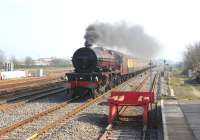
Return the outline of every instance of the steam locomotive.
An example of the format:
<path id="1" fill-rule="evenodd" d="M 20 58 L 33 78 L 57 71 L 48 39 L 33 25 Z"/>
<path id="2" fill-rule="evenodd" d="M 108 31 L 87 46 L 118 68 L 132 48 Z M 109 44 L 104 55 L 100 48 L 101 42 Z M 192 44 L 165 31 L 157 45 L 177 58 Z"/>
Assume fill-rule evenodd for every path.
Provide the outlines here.
<path id="1" fill-rule="evenodd" d="M 102 93 L 106 91 L 137 74 L 149 69 L 149 67 L 147 63 L 138 60 L 134 58 L 113 50 L 109 50 L 101 47 L 82 47 L 75 51 L 72 58 L 72 62 L 74 67 L 74 72 L 65 74 L 65 79 L 67 80 L 66 85 L 74 95 L 83 94 L 88 94 L 92 97 L 95 98 L 97 95 Z"/>

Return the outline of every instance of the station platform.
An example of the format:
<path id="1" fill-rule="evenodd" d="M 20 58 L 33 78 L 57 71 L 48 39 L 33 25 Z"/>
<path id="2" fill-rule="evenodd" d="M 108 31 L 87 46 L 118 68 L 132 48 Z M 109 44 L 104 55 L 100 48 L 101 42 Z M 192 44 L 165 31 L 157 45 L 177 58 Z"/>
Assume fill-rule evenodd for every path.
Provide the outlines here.
<path id="1" fill-rule="evenodd" d="M 162 115 L 163 120 L 163 124 L 164 140 L 200 140 L 200 101 L 178 101 L 175 99 L 166 99 L 161 101 Z"/>

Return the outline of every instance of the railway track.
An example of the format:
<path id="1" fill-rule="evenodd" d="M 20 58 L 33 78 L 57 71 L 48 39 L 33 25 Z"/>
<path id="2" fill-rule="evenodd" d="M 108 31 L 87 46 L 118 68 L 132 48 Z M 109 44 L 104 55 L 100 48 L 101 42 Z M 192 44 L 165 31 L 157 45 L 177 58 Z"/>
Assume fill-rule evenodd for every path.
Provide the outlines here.
<path id="1" fill-rule="evenodd" d="M 17 86 L 25 85 L 34 83 L 39 82 L 43 82 L 49 80 L 54 80 L 58 78 L 53 78 L 51 79 L 46 77 L 44 78 L 33 78 L 21 80 L 15 81 L 10 81 L 9 83 L 9 81 L 1 83 L 0 82 L 0 87 L 1 91 L 3 89 L 11 88 Z"/>
<path id="2" fill-rule="evenodd" d="M 40 78 L 36 77 L 26 77 L 24 78 L 16 79 L 4 80 L 0 80 L 0 84 L 13 83 L 15 83 L 25 81 L 38 79 Z"/>
<path id="3" fill-rule="evenodd" d="M 122 118 L 123 121 L 121 121 L 115 120 L 113 124 L 112 125 L 110 124 L 106 127 L 105 131 L 101 136 L 99 139 L 100 140 L 122 140 L 126 139 L 141 140 L 146 140 L 147 132 L 147 128 L 149 128 L 145 125 L 143 125 L 142 116 L 138 114 L 142 114 L 142 108 L 138 108 L 138 107 L 131 108 L 126 106 L 127 107 L 121 107 L 119 110 L 119 117 L 126 116 L 128 115 L 124 115 L 124 112 L 128 112 L 128 108 L 130 113 L 131 111 L 135 113 L 136 116 L 134 118 L 130 119 L 131 118 L 125 118 L 127 119 Z M 157 93 L 157 83 L 159 78 L 159 74 L 156 74 L 154 77 L 150 91 Z M 136 90 L 136 91 L 140 91 L 145 83 L 144 81 Z M 155 140 L 156 140 L 156 136 L 155 135 Z M 152 140 L 152 137 L 151 138 Z"/>
<path id="4" fill-rule="evenodd" d="M 42 90 L 40 89 L 47 88 L 53 86 L 57 83 L 61 83 L 64 81 L 60 79 L 55 79 L 57 80 L 52 80 L 43 82 L 39 83 L 41 82 L 35 82 L 34 84 L 26 85 L 25 85 L 22 87 L 14 86 L 16 87 L 9 88 L 5 90 L 2 90 L 1 88 L 0 93 L 0 104 L 2 104 L 5 99 L 7 99 L 18 96 L 24 94 L 26 94 L 28 92 L 32 92 L 38 90 Z"/>
<path id="5" fill-rule="evenodd" d="M 25 92 L 27 93 L 21 93 L 20 95 L 8 98 L 9 99 L 3 99 L 5 100 L 1 101 L 0 107 L 0 111 L 6 111 L 17 108 L 18 107 L 20 107 L 24 105 L 29 102 L 37 100 L 48 96 L 63 92 L 66 90 L 63 86 L 62 83 L 64 82 L 60 81 L 62 82 L 55 82 L 55 83 L 50 86 L 52 87 L 47 87 L 35 90 L 34 92 L 34 90 L 30 92 L 30 91 Z"/>
<path id="6" fill-rule="evenodd" d="M 18 139 L 24 139 L 25 137 L 29 137 L 26 139 L 34 139 L 40 135 L 46 132 L 50 129 L 55 127 L 65 120 L 68 119 L 72 118 L 74 116 L 84 109 L 90 106 L 98 101 L 103 97 L 107 96 L 110 93 L 108 92 L 100 96 L 95 99 L 90 99 L 85 103 L 78 102 L 72 103 L 73 100 L 67 101 L 58 105 L 50 107 L 50 108 L 44 111 L 38 113 L 31 117 L 21 121 L 17 122 L 10 126 L 0 129 L 0 135 L 6 135 L 5 138 L 12 138 L 14 137 Z M 31 136 L 29 135 L 31 130 L 31 132 L 34 132 Z M 19 136 L 19 135 L 23 135 L 23 138 Z M 41 127 L 41 126 L 45 126 L 46 127 Z M 75 104 L 77 105 L 74 106 L 74 103 Z M 69 106 L 72 105 L 73 104 L 73 106 Z M 54 120 L 53 122 L 51 121 Z"/>

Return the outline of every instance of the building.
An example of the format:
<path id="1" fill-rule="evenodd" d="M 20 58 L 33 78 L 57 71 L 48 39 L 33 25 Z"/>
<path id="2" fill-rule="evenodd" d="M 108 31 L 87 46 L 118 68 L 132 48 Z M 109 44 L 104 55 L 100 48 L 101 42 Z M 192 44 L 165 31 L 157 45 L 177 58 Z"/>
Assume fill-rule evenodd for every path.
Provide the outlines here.
<path id="1" fill-rule="evenodd" d="M 34 64 L 34 65 L 39 66 L 49 66 L 54 58 L 52 57 L 50 58 L 39 58 L 35 60 L 33 60 Z"/>

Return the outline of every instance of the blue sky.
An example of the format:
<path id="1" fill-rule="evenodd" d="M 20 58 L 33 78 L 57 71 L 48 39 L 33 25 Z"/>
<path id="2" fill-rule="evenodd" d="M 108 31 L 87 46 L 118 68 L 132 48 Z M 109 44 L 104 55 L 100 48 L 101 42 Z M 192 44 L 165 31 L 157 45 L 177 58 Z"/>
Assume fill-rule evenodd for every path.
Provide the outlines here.
<path id="1" fill-rule="evenodd" d="M 198 14 L 200 13 L 199 5 L 199 1 L 189 0 L 184 1 L 182 0 L 154 0 L 150 1 L 146 0 L 127 0 L 126 2 L 122 0 L 117 1 L 115 0 L 83 0 L 85 1 L 77 0 L 0 0 L 0 49 L 4 51 L 9 56 L 14 55 L 18 58 L 22 58 L 26 56 L 39 57 L 47 57 L 52 56 L 70 58 L 76 49 L 83 46 L 84 41 L 83 37 L 85 32 L 85 28 L 90 24 L 96 21 L 115 23 L 121 21 L 125 21 L 131 24 L 138 24 L 144 27 L 144 30 L 150 35 L 157 39 L 161 45 L 162 49 L 157 57 L 160 58 L 165 58 L 177 61 L 180 61 L 183 53 L 187 45 L 196 41 L 200 40 L 200 22 Z"/>

